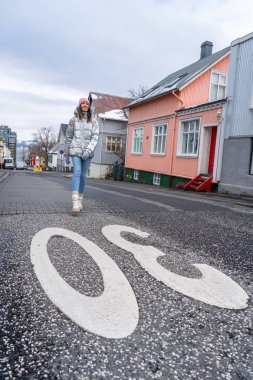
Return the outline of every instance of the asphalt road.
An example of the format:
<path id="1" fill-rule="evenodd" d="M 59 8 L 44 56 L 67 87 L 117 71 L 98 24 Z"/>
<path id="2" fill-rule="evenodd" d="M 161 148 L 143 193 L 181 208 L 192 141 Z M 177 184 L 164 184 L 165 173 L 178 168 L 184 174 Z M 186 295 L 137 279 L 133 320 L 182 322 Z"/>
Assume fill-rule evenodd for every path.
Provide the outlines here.
<path id="1" fill-rule="evenodd" d="M 0 184 L 0 268 L 1 278 L 0 309 L 0 334 L 1 340 L 0 379 L 79 379 L 167 379 L 171 380 L 206 379 L 253 379 L 252 261 L 253 247 L 253 201 L 248 198 L 189 193 L 144 185 L 102 180 L 87 180 L 84 211 L 75 217 L 71 215 L 71 179 L 56 173 L 35 173 L 28 171 L 15 171 Z"/>

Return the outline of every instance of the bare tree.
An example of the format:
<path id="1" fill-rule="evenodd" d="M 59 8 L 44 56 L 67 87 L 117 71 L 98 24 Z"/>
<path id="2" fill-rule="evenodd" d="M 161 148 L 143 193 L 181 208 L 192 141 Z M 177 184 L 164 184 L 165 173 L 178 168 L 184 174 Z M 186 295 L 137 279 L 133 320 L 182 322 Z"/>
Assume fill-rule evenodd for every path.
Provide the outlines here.
<path id="1" fill-rule="evenodd" d="M 56 143 L 56 136 L 54 131 L 51 126 L 47 128 L 45 127 L 39 129 L 35 134 L 34 132 L 34 138 L 37 150 L 37 152 L 45 158 L 46 164 L 47 166 L 48 164 L 48 154 L 50 150 Z"/>
<path id="2" fill-rule="evenodd" d="M 141 83 L 137 89 L 132 88 L 131 87 L 128 91 L 129 96 L 133 99 L 136 99 L 142 96 L 148 89 L 149 88 L 145 85 L 141 85 Z"/>

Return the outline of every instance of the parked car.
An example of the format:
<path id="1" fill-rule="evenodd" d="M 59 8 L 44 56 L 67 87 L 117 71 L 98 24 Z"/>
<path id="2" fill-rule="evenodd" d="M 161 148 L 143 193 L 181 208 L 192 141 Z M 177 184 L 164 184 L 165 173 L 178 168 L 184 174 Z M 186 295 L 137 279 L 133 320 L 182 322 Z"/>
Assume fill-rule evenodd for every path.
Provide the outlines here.
<path id="1" fill-rule="evenodd" d="M 25 162 L 21 161 L 17 161 L 16 165 L 16 169 L 18 170 L 22 170 L 27 169 L 27 166 Z"/>
<path id="2" fill-rule="evenodd" d="M 7 169 L 14 169 L 14 163 L 13 158 L 5 158 L 4 161 L 4 168 Z"/>

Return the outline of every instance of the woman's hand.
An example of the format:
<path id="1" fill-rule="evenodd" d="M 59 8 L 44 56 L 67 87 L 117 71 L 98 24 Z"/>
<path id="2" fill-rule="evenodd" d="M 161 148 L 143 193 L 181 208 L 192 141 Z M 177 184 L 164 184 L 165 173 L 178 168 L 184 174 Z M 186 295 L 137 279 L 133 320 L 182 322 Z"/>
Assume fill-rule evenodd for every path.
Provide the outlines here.
<path id="1" fill-rule="evenodd" d="M 91 150 L 89 149 L 85 149 L 83 153 L 82 159 L 85 160 L 87 160 L 90 156 Z"/>

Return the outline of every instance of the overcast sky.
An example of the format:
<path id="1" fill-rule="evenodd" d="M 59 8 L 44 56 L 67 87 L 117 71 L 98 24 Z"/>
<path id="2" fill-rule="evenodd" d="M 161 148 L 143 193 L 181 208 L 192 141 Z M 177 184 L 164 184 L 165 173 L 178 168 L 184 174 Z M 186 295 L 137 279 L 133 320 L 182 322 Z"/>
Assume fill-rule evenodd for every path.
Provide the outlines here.
<path id="1" fill-rule="evenodd" d="M 52 126 L 57 132 L 61 123 L 68 123 L 79 98 L 88 95 L 89 91 L 96 91 L 121 96 L 128 96 L 128 88 L 137 88 L 141 84 L 150 87 L 171 73 L 198 60 L 200 55 L 200 46 L 203 41 L 208 40 L 214 42 L 213 53 L 230 45 L 233 40 L 253 31 L 253 0 L 88 0 L 0 0 L 0 125 L 7 125 L 17 132 L 19 140 L 32 138 L 33 132 L 42 127 Z"/>

